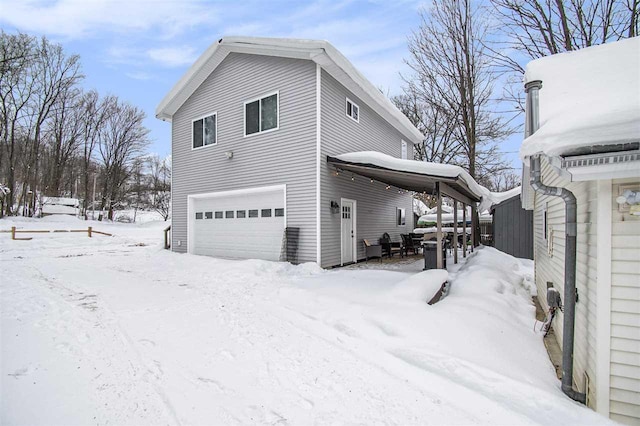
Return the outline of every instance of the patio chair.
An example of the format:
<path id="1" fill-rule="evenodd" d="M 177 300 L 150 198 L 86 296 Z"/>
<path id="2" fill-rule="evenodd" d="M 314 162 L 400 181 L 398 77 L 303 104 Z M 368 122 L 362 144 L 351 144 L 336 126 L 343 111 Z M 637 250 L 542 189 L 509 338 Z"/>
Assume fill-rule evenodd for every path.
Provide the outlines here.
<path id="1" fill-rule="evenodd" d="M 403 257 L 404 249 L 404 245 L 400 242 L 392 242 L 389 234 L 385 232 L 380 239 L 380 245 L 382 246 L 382 250 L 383 254 L 386 253 L 390 257 L 396 253 L 400 253 L 400 256 Z"/>
<path id="2" fill-rule="evenodd" d="M 414 240 L 411 236 L 410 234 L 401 234 L 401 237 L 403 241 L 405 253 L 408 255 L 408 250 L 412 250 L 414 255 L 418 254 L 421 247 L 421 246 L 414 242 Z"/>
<path id="3" fill-rule="evenodd" d="M 378 244 L 376 245 L 371 244 L 367 239 L 364 239 L 363 242 L 365 246 L 365 258 L 367 263 L 369 258 L 377 257 L 381 260 L 379 261 L 382 262 L 382 246 Z"/>

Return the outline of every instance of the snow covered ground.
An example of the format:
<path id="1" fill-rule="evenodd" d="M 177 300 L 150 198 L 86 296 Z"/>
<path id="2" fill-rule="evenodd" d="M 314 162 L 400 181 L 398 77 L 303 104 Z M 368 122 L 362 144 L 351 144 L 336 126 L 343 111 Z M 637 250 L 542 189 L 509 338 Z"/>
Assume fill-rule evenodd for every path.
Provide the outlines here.
<path id="1" fill-rule="evenodd" d="M 256 260 L 234 261 L 171 253 L 161 249 L 164 221 L 138 225 L 90 223 L 97 230 L 114 233 L 115 237 L 97 236 L 91 239 L 82 234 L 34 234 L 32 241 L 11 241 L 8 234 L 0 234 L 1 362 L 1 424 L 543 424 L 609 424 L 608 420 L 563 396 L 539 334 L 533 331 L 534 309 L 530 300 L 532 265 L 489 248 L 478 250 L 463 266 L 449 270 L 450 294 L 433 307 L 423 302 L 437 280 L 437 270 L 419 274 L 419 263 L 407 263 L 394 270 L 376 270 L 376 263 L 326 271 L 313 264 L 293 265 Z M 14 226 L 36 229 L 82 228 L 88 225 L 71 217 L 0 220 L 0 230 Z"/>

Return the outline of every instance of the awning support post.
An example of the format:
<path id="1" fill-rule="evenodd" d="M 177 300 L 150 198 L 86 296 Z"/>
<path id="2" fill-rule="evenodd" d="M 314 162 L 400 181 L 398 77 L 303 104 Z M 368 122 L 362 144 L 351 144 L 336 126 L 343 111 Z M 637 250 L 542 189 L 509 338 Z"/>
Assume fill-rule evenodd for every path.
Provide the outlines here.
<path id="1" fill-rule="evenodd" d="M 437 209 L 437 254 L 436 252 L 437 259 L 437 269 L 443 269 L 444 265 L 443 258 L 443 254 L 442 221 L 442 195 L 440 189 L 440 183 L 436 182 Z"/>
<path id="2" fill-rule="evenodd" d="M 471 230 L 471 252 L 474 252 L 474 248 L 476 245 L 476 228 L 478 224 L 477 217 L 477 212 L 475 206 L 472 205 L 471 210 L 472 227 Z"/>
<path id="3" fill-rule="evenodd" d="M 457 207 L 458 205 L 457 200 L 453 199 L 453 212 L 454 218 L 453 223 L 454 221 L 453 236 L 454 264 L 458 264 L 458 220 Z"/>
<path id="4" fill-rule="evenodd" d="M 463 206 L 463 257 L 466 258 L 467 250 L 467 243 L 466 222 L 466 204 L 463 203 L 462 208 Z"/>

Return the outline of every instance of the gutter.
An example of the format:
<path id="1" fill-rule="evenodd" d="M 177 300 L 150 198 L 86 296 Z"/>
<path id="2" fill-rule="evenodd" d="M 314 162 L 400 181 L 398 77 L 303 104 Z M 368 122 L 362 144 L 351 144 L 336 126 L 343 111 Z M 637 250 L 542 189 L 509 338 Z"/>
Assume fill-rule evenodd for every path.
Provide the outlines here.
<path id="1" fill-rule="evenodd" d="M 535 192 L 545 195 L 559 197 L 565 201 L 565 221 L 564 298 L 562 357 L 562 391 L 570 398 L 582 404 L 586 404 L 586 394 L 573 390 L 574 327 L 575 323 L 575 307 L 577 295 L 576 290 L 576 249 L 577 227 L 577 203 L 575 195 L 566 188 L 548 186 L 543 184 L 541 178 L 541 157 L 539 153 L 530 158 L 530 183 Z M 527 95 L 526 102 L 525 137 L 531 136 L 539 127 L 538 106 L 538 93 L 543 84 L 540 80 L 528 82 L 525 86 L 525 91 Z"/>

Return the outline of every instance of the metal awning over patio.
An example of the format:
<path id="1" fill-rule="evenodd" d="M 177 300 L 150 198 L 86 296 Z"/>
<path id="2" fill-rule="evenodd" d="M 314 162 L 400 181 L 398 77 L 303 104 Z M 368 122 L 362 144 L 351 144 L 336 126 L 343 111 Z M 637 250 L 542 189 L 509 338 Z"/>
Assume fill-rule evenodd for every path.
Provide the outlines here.
<path id="1" fill-rule="evenodd" d="M 344 160 L 338 157 L 327 156 L 327 162 L 333 165 L 338 169 L 354 173 L 399 188 L 419 193 L 424 193 L 432 195 L 436 195 L 437 189 L 437 183 L 440 183 L 440 189 L 445 195 L 464 203 L 470 205 L 481 201 L 482 196 L 475 193 L 469 188 L 465 181 L 458 176 L 446 176 L 430 174 L 425 172 L 409 171 L 377 164 L 357 162 Z"/>
<path id="2" fill-rule="evenodd" d="M 472 210 L 472 231 L 471 235 L 472 249 L 476 246 L 475 230 L 478 226 L 477 205 L 485 198 L 490 198 L 492 194 L 488 190 L 477 183 L 468 173 L 461 168 L 453 165 L 429 163 L 395 158 L 378 152 L 356 152 L 335 156 L 327 156 L 327 162 L 339 170 L 350 172 L 402 189 L 436 196 L 438 209 L 437 214 L 437 262 L 438 268 L 442 268 L 444 264 L 442 251 L 443 243 L 442 220 L 442 197 L 446 196 L 454 200 L 454 222 L 458 224 L 457 211 L 457 203 L 463 203 L 463 254 L 466 258 L 466 212 L 465 205 L 469 205 Z M 453 236 L 454 252 L 454 262 L 457 262 L 458 253 L 457 249 L 458 237 L 457 226 L 454 226 Z"/>

